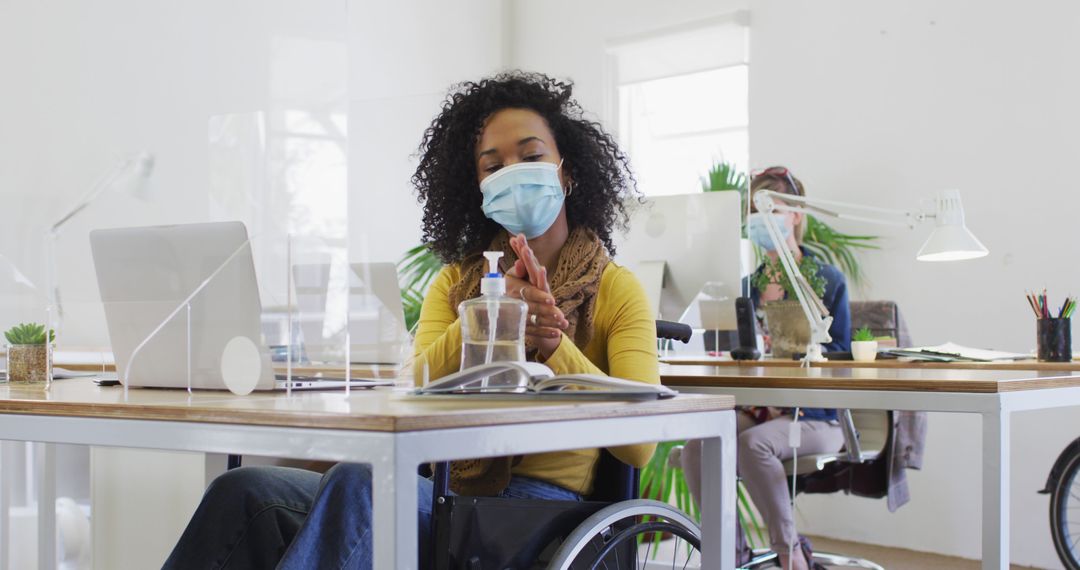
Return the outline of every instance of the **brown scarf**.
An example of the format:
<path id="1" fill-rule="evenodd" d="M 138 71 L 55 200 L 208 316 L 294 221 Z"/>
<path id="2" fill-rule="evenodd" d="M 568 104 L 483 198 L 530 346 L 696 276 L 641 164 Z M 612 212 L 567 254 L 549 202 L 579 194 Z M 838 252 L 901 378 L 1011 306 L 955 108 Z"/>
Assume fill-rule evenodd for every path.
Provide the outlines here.
<path id="1" fill-rule="evenodd" d="M 602 274 L 610 259 L 603 244 L 593 231 L 582 227 L 572 229 L 560 253 L 556 269 L 550 280 L 552 294 L 569 324 L 567 332 L 579 349 L 583 349 L 592 338 L 594 321 L 594 308 Z M 521 456 L 461 460 L 450 463 L 451 490 L 460 495 L 473 496 L 495 496 L 506 488 L 510 480 L 512 467 L 521 461 Z M 477 297 L 480 293 L 480 280 L 486 271 L 486 259 L 480 254 L 474 254 L 461 262 L 461 280 L 452 286 L 447 294 L 454 313 L 462 301 Z M 513 267 L 517 258 L 509 244 L 509 235 L 503 232 L 492 241 L 489 251 L 503 251 L 502 266 L 504 270 Z M 536 348 L 528 348 L 527 353 L 530 360 L 535 358 Z"/>

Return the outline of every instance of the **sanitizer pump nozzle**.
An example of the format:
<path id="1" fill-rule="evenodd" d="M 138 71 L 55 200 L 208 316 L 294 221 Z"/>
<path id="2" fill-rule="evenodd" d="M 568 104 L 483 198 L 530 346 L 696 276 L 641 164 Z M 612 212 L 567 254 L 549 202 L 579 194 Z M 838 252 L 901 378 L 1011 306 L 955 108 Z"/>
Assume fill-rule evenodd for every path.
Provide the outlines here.
<path id="1" fill-rule="evenodd" d="M 487 251 L 483 254 L 488 262 L 488 271 L 482 279 L 481 284 L 481 295 L 504 295 L 506 291 L 506 287 L 505 280 L 499 271 L 498 266 L 499 259 L 505 254 L 500 251 Z"/>
<path id="2" fill-rule="evenodd" d="M 506 280 L 499 270 L 499 260 L 505 255 L 500 251 L 488 251 L 484 253 L 488 266 L 481 280 L 481 296 L 463 301 L 458 308 L 462 338 L 462 353 L 461 369 L 499 361 L 526 361 L 524 342 L 528 306 L 522 300 L 506 296 Z M 480 380 L 480 386 L 485 387 L 494 384 L 515 384 L 520 381 L 514 373 L 498 373 Z"/>

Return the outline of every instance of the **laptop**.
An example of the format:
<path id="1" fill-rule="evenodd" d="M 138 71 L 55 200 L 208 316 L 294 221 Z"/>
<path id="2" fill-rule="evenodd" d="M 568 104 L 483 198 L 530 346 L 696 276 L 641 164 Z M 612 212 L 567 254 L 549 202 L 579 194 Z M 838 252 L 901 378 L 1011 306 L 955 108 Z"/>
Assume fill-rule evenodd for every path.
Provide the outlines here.
<path id="1" fill-rule="evenodd" d="M 235 393 L 286 389 L 287 378 L 275 373 L 268 348 L 262 340 L 260 319 L 262 308 L 247 229 L 240 221 L 98 230 L 90 232 L 92 256 L 119 378 L 137 387 L 187 388 L 189 369 L 192 389 L 229 389 Z M 344 379 L 293 375 L 292 390 L 343 389 Z M 351 379 L 350 387 L 370 387 L 394 384 L 387 380 Z"/>

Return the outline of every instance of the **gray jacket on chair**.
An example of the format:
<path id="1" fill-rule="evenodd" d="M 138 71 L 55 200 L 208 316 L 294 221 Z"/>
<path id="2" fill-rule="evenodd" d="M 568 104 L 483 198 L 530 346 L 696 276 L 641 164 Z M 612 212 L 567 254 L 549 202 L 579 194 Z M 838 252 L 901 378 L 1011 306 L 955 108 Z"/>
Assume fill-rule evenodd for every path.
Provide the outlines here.
<path id="1" fill-rule="evenodd" d="M 885 497 L 891 513 L 911 500 L 906 478 L 906 469 L 921 469 L 927 429 L 927 416 L 926 412 L 892 411 L 890 417 L 892 423 L 890 439 L 880 458 L 863 464 L 850 464 L 838 462 L 809 477 L 804 486 L 804 491 L 810 493 L 829 493 L 842 490 L 856 495 L 876 498 Z M 875 335 L 890 336 L 897 339 L 898 346 L 912 346 L 908 331 L 895 303 L 891 301 L 851 301 L 852 328 L 869 327 Z"/>
<path id="2" fill-rule="evenodd" d="M 905 469 L 920 469 L 922 465 L 927 426 L 927 414 L 922 412 L 894 411 L 891 415 L 892 425 L 892 439 L 887 450 L 888 478 L 886 488 L 888 507 L 891 513 L 909 501 L 910 495 L 906 480 Z M 908 330 L 895 302 L 889 301 L 852 301 L 851 306 L 853 328 L 865 326 L 871 329 L 875 334 L 891 336 L 897 340 L 898 346 L 903 347 L 913 346 Z"/>
<path id="3" fill-rule="evenodd" d="M 887 450 L 888 480 L 886 488 L 888 510 L 892 513 L 911 499 L 906 479 L 905 469 L 921 469 L 927 428 L 927 412 L 893 411 L 892 416 L 892 437 Z"/>

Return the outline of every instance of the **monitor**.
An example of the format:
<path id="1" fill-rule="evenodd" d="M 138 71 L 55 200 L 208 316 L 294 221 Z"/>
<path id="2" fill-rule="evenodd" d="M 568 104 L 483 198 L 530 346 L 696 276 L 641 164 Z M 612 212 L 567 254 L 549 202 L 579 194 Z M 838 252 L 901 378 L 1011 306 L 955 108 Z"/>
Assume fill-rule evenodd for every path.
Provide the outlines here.
<path id="1" fill-rule="evenodd" d="M 734 302 L 741 294 L 741 221 L 739 192 L 729 191 L 652 197 L 646 199 L 644 204 L 634 204 L 628 233 L 616 239 L 616 261 L 632 270 L 643 284 L 659 319 L 685 322 L 695 327 L 733 331 L 737 329 Z"/>

